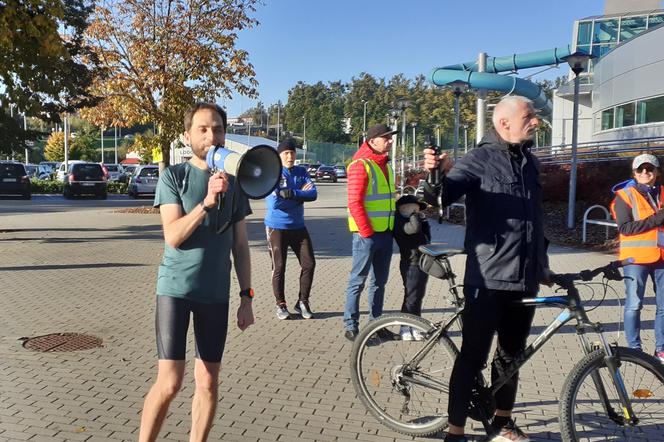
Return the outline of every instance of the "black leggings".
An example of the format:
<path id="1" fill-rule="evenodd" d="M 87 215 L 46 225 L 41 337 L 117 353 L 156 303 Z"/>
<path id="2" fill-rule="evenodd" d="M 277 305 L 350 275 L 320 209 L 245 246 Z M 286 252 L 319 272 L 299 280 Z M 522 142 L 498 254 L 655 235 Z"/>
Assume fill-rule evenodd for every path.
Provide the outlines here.
<path id="1" fill-rule="evenodd" d="M 287 253 L 289 247 L 293 250 L 301 266 L 301 271 L 299 280 L 300 286 L 298 300 L 308 302 L 312 285 L 315 267 L 315 261 L 313 249 L 310 237 L 306 228 L 290 230 L 277 229 L 266 227 L 266 232 L 268 247 L 272 261 L 272 285 L 277 304 L 285 303 L 285 274 Z"/>
<path id="2" fill-rule="evenodd" d="M 490 290 L 464 287 L 465 307 L 462 315 L 463 325 L 463 339 L 460 353 L 455 362 L 451 376 L 448 410 L 450 424 L 461 427 L 465 426 L 467 411 L 476 374 L 481 371 L 487 361 L 494 333 L 498 333 L 498 346 L 492 362 L 491 378 L 493 382 L 503 374 L 516 355 L 524 349 L 530 330 L 535 308 L 513 303 L 517 300 L 534 295 L 522 292 Z M 497 410 L 511 410 L 514 405 L 518 383 L 518 372 L 495 394 Z"/>
<path id="3" fill-rule="evenodd" d="M 187 335 L 191 313 L 193 313 L 193 319 L 197 358 L 207 362 L 219 363 L 221 361 L 225 345 L 228 323 L 228 314 L 229 308 L 227 303 L 204 303 L 168 296 L 158 295 L 156 306 L 156 330 L 158 358 L 168 360 L 185 360 Z"/>

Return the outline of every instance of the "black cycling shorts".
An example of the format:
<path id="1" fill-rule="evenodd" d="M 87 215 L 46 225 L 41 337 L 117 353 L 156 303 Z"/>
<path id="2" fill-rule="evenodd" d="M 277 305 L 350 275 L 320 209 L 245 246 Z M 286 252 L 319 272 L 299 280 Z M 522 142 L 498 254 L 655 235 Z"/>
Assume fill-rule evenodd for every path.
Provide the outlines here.
<path id="1" fill-rule="evenodd" d="M 219 363 L 222 359 L 228 327 L 228 303 L 204 303 L 168 296 L 157 296 L 156 311 L 156 331 L 158 358 L 168 360 L 185 360 L 187 335 L 191 313 L 193 316 L 193 320 L 196 349 L 196 357 L 207 362 Z"/>

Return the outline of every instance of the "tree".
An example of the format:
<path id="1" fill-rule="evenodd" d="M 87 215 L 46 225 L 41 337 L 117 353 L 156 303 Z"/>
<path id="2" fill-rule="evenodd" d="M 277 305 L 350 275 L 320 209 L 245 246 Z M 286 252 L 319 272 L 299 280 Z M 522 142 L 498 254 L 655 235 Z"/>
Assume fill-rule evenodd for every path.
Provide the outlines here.
<path id="1" fill-rule="evenodd" d="M 51 121 L 58 121 L 62 112 L 73 112 L 80 107 L 94 105 L 96 98 L 89 93 L 88 88 L 94 74 L 101 75 L 98 71 L 95 57 L 89 51 L 82 38 L 92 8 L 87 0 L 8 0 L 0 3 L 0 82 L 4 87 L 0 96 L 5 112 L 0 112 L 0 130 L 1 135 L 0 152 L 22 150 L 26 139 L 36 139 L 37 132 L 24 132 L 22 124 L 16 124 L 6 112 L 7 106 L 16 105 L 15 114 L 22 113 Z M 64 28 L 66 35 L 60 35 L 59 28 Z"/>
<path id="2" fill-rule="evenodd" d="M 96 140 L 94 136 L 91 132 L 84 131 L 78 133 L 76 137 L 69 137 L 68 144 L 69 149 L 68 160 L 98 161 L 100 159 L 95 146 Z M 60 162 L 64 161 L 64 132 L 52 132 L 48 139 L 44 149 L 44 155 L 47 161 L 56 161 Z"/>
<path id="3" fill-rule="evenodd" d="M 95 11 L 93 20 L 86 35 L 109 76 L 96 78 L 92 90 L 104 98 L 100 104 L 83 112 L 84 117 L 98 126 L 124 126 L 152 122 L 156 125 L 159 144 L 167 164 L 170 143 L 183 131 L 182 122 L 183 114 L 197 100 L 214 101 L 218 95 L 230 97 L 233 89 L 244 95 L 255 96 L 257 83 L 252 65 L 248 61 L 248 53 L 235 47 L 238 31 L 255 26 L 258 22 L 250 16 L 259 0 L 103 0 Z"/>

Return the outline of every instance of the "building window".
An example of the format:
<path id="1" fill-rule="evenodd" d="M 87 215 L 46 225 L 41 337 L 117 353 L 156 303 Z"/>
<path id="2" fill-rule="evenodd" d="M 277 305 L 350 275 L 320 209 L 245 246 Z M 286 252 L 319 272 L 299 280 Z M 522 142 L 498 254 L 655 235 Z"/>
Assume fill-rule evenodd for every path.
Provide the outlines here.
<path id="1" fill-rule="evenodd" d="M 648 29 L 652 28 L 661 24 L 664 23 L 664 14 L 658 14 L 654 15 L 650 15 L 648 19 Z"/>
<path id="2" fill-rule="evenodd" d="M 615 19 L 609 19 L 607 20 L 598 20 L 594 22 L 593 41 L 595 43 L 616 43 L 618 39 L 619 20 Z"/>
<path id="3" fill-rule="evenodd" d="M 578 28 L 577 45 L 587 45 L 591 43 L 592 21 L 588 21 L 586 22 L 579 22 Z"/>
<path id="4" fill-rule="evenodd" d="M 664 96 L 644 100 L 640 100 L 637 104 L 637 109 L 636 120 L 637 124 L 644 124 L 660 122 L 664 122 Z"/>
<path id="5" fill-rule="evenodd" d="M 635 102 L 622 105 L 616 107 L 615 114 L 615 127 L 617 128 L 631 126 L 635 124 Z"/>
<path id="6" fill-rule="evenodd" d="M 605 130 L 612 129 L 614 126 L 614 108 L 610 108 L 601 112 L 601 130 Z"/>
<path id="7" fill-rule="evenodd" d="M 645 31 L 647 23 L 646 17 L 628 17 L 621 20 L 620 35 L 620 40 L 621 42 L 632 38 L 641 33 Z"/>

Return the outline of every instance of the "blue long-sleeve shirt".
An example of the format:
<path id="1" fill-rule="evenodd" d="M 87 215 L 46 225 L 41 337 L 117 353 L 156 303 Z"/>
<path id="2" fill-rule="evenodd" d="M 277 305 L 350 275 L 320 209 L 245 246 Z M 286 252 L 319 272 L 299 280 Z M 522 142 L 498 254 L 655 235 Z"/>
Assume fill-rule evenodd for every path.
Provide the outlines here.
<path id="1" fill-rule="evenodd" d="M 317 190 L 315 185 L 309 176 L 305 168 L 298 166 L 288 169 L 283 166 L 281 178 L 279 184 L 271 194 L 266 197 L 267 213 L 264 222 L 266 226 L 277 229 L 290 230 L 299 229 L 305 227 L 304 220 L 304 207 L 303 203 L 306 201 L 313 201 L 317 199 Z M 281 189 L 293 189 L 295 197 L 291 199 L 284 199 L 278 194 Z"/>

